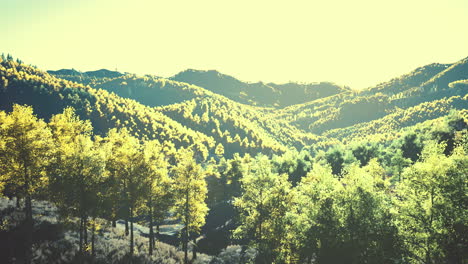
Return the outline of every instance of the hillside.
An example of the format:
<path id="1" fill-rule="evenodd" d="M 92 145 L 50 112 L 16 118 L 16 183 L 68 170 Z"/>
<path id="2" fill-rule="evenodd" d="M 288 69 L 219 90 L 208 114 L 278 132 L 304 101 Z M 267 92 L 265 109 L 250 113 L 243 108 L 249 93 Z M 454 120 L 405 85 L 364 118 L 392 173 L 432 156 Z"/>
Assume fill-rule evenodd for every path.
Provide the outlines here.
<path id="1" fill-rule="evenodd" d="M 139 102 L 148 106 L 157 106 L 183 102 L 183 101 L 192 99 L 199 96 L 211 96 L 213 93 L 202 88 L 196 86 L 178 82 L 150 75 L 142 76 L 138 76 L 134 74 L 121 74 L 117 72 L 111 72 L 111 74 L 97 76 L 89 75 L 88 72 L 81 73 L 81 72 L 66 70 L 61 70 L 57 71 L 47 71 L 51 74 L 60 78 L 90 86 L 94 88 L 100 88 L 116 94 L 122 97 L 134 99 Z M 100 70 L 107 72 L 107 70 Z"/>
<path id="2" fill-rule="evenodd" d="M 319 138 L 315 135 L 301 132 L 285 120 L 274 119 L 275 110 L 271 108 L 256 107 L 239 103 L 200 87 L 185 83 L 153 76 L 140 76 L 129 74 L 114 78 L 78 78 L 73 74 L 56 75 L 71 81 L 75 81 L 111 92 L 121 97 L 133 99 L 147 106 L 152 107 L 187 127 L 211 137 L 218 143 L 222 143 L 226 157 L 231 157 L 235 153 L 248 153 L 252 155 L 263 153 L 270 155 L 283 153 L 290 147 L 301 149 L 306 146 L 318 142 Z"/>
<path id="3" fill-rule="evenodd" d="M 325 148 L 339 141 L 349 142 L 341 131 L 349 131 L 357 128 L 372 131 L 373 124 L 379 120 L 392 120 L 406 111 L 408 116 L 416 116 L 415 109 L 426 109 L 430 102 L 444 100 L 450 97 L 466 95 L 466 87 L 463 81 L 468 78 L 467 58 L 452 64 L 441 64 L 435 63 L 418 68 L 407 74 L 359 92 L 339 87 L 331 83 L 305 84 L 292 83 L 279 85 L 272 83 L 245 83 L 231 76 L 214 71 L 187 70 L 177 74 L 169 80 L 155 76 L 140 76 L 128 74 L 118 76 L 90 77 L 83 72 L 78 79 L 77 72 L 54 72 L 57 76 L 113 92 L 120 96 L 133 99 L 147 106 L 157 106 L 159 110 L 185 126 L 209 136 L 224 146 L 226 155 L 231 158 L 234 152 L 254 154 L 260 152 L 267 154 L 282 153 L 291 146 L 300 149 L 312 144 L 319 148 Z M 447 114 L 448 110 L 437 115 L 423 114 L 411 123 L 421 122 Z M 447 109 L 463 109 L 463 105 L 452 106 Z M 400 125 L 392 129 L 397 130 L 405 126 Z"/>
<path id="4" fill-rule="evenodd" d="M 256 83 L 249 83 L 241 81 L 233 77 L 214 70 L 205 71 L 189 69 L 174 75 L 171 79 L 196 85 L 225 96 L 228 98 L 241 103 L 260 106 L 281 107 L 302 103 L 329 96 L 349 90 L 349 88 L 345 88 L 329 82 L 314 83 L 308 84 L 301 84 L 292 82 L 283 84 L 267 83 L 260 82 Z"/>
<path id="5" fill-rule="evenodd" d="M 215 140 L 199 132 L 187 128 L 153 108 L 147 107 L 133 100 L 120 97 L 101 89 L 95 89 L 85 85 L 57 78 L 35 68 L 12 61 L 3 61 L 0 65 L 0 79 L 2 80 L 0 92 L 0 109 L 11 111 L 13 104 L 25 104 L 33 106 L 39 116 L 48 120 L 52 115 L 63 111 L 65 107 L 70 106 L 74 107 L 79 115 L 85 119 L 90 119 L 97 134 L 103 135 L 111 128 L 119 128 L 126 127 L 132 132 L 143 138 L 157 139 L 167 145 L 169 152 L 173 151 L 174 147 L 197 145 L 197 149 L 206 157 L 209 150 L 215 146 Z"/>
<path id="6" fill-rule="evenodd" d="M 411 72 L 403 75 L 399 77 L 394 78 L 386 82 L 381 83 L 373 87 L 371 87 L 362 91 L 363 94 L 374 94 L 380 92 L 389 95 L 393 95 L 408 89 L 415 87 L 420 86 L 424 83 L 451 66 L 451 64 L 444 64 L 434 63 L 425 66 L 419 67 Z"/>
<path id="7" fill-rule="evenodd" d="M 79 221 L 75 218 L 65 220 L 60 218 L 60 214 L 58 210 L 52 203 L 45 201 L 34 201 L 33 213 L 36 220 L 35 227 L 35 248 L 33 258 L 36 263 L 87 263 L 89 259 L 80 259 L 76 256 L 78 251 L 77 242 L 79 238 L 78 232 L 69 227 Z M 0 197 L 0 213 L 3 224 L 0 234 L 0 243 L 2 250 L 0 253 L 0 260 L 15 258 L 19 261 L 24 261 L 24 238 L 22 234 L 24 228 L 20 220 L 24 215 L 23 208 L 17 208 L 14 200 L 9 200 Z M 128 261 L 128 254 L 125 253 L 128 245 L 128 237 L 125 233 L 122 224 L 116 227 L 112 227 L 109 222 L 103 219 L 96 219 L 101 227 L 95 236 L 96 251 L 94 254 L 97 256 L 96 263 L 124 263 Z M 157 263 L 181 263 L 183 259 L 183 253 L 173 246 L 157 241 L 155 249 L 156 253 L 152 257 L 145 256 L 148 249 L 148 234 L 143 232 L 137 231 L 135 235 L 136 244 L 139 250 L 136 259 L 149 261 Z M 202 255 L 198 263 L 209 263 L 210 258 Z"/>
<path id="8" fill-rule="evenodd" d="M 410 73 L 363 91 L 343 93 L 313 101 L 288 107 L 278 111 L 278 117 L 282 119 L 288 119 L 291 123 L 305 132 L 310 132 L 330 137 L 338 137 L 341 141 L 345 138 L 333 132 L 326 132 L 344 128 L 356 129 L 356 125 L 360 127 L 372 126 L 370 122 L 381 119 L 387 122 L 398 122 L 398 116 L 406 110 L 407 116 L 414 116 L 413 124 L 434 118 L 440 115 L 433 115 L 428 113 L 441 111 L 438 109 L 431 109 L 431 105 L 437 107 L 439 101 L 445 101 L 452 97 L 464 98 L 468 90 L 464 80 L 468 78 L 468 62 L 466 58 L 450 65 L 442 64 L 433 64 L 419 68 Z M 467 104 L 461 103 L 449 106 L 441 115 L 449 113 L 449 109 L 465 109 Z M 416 115 L 416 109 L 423 109 L 424 114 Z"/>

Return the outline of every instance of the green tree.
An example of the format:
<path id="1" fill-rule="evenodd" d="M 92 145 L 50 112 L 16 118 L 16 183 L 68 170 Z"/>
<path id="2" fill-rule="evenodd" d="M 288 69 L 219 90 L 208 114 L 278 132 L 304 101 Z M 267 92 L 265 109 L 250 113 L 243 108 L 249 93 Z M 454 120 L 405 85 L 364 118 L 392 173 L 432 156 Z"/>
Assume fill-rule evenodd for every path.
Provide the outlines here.
<path id="1" fill-rule="evenodd" d="M 343 202 L 343 224 L 344 246 L 341 255 L 351 263 L 362 263 L 368 261 L 372 263 L 393 263 L 395 259 L 401 259 L 402 248 L 397 233 L 395 217 L 391 209 L 393 205 L 389 195 L 390 191 L 390 184 L 386 176 L 385 170 L 379 164 L 376 159 L 371 159 L 367 166 L 360 168 L 356 163 L 348 168 L 342 180 L 344 187 L 344 191 L 341 198 Z"/>
<path id="2" fill-rule="evenodd" d="M 403 173 L 403 179 L 397 187 L 397 194 L 395 198 L 399 213 L 398 217 L 400 232 L 409 252 L 408 260 L 415 264 L 421 262 L 428 263 L 461 263 L 466 259 L 468 250 L 466 242 L 468 240 L 467 233 L 468 206 L 467 183 L 468 159 L 462 147 L 456 149 L 451 157 L 446 157 L 443 153 L 446 146 L 432 142 L 425 147 L 422 153 L 421 159 Z"/>
<path id="3" fill-rule="evenodd" d="M 342 218 L 340 207 L 340 196 L 343 191 L 343 187 L 337 178 L 333 176 L 331 167 L 315 164 L 312 170 L 303 178 L 298 186 L 293 209 L 293 223 L 294 240 L 295 246 L 299 259 L 304 262 L 309 263 L 315 259 L 319 260 L 319 263 L 336 262 L 337 258 L 341 257 L 337 252 L 342 244 Z"/>
<path id="4" fill-rule="evenodd" d="M 45 122 L 34 115 L 32 107 L 26 106 L 14 105 L 11 113 L 7 115 L 3 114 L 0 126 L 0 158 L 3 165 L 1 174 L 10 183 L 16 187 L 16 197 L 25 197 L 25 209 L 27 233 L 26 244 L 27 242 L 27 250 L 25 257 L 28 264 L 31 260 L 32 234 L 33 230 L 32 199 L 37 192 L 47 184 L 47 178 L 45 173 L 51 157 L 52 147 L 51 133 Z"/>
<path id="5" fill-rule="evenodd" d="M 402 139 L 400 147 L 401 151 L 402 149 L 402 154 L 404 158 L 408 158 L 412 160 L 413 163 L 417 161 L 422 150 L 423 146 L 420 138 L 417 134 L 413 133 L 410 133 L 405 135 Z"/>
<path id="6" fill-rule="evenodd" d="M 73 216 L 79 217 L 80 221 L 79 230 L 79 251 L 82 255 L 88 247 L 88 234 L 89 216 L 94 220 L 99 214 L 101 207 L 100 194 L 106 191 L 99 188 L 105 177 L 105 169 L 106 159 L 105 154 L 97 143 L 92 140 L 92 127 L 89 121 L 81 121 L 75 114 L 73 108 L 66 108 L 62 114 L 58 114 L 52 117 L 49 125 L 51 129 L 56 149 L 54 163 L 50 165 L 49 174 L 50 190 L 52 198 L 60 209 L 64 216 L 68 217 Z M 92 228 L 92 232 L 91 251 L 94 256 L 94 228 Z"/>
<path id="7" fill-rule="evenodd" d="M 144 153 L 141 145 L 138 139 L 130 135 L 126 130 L 121 130 L 120 135 L 122 140 L 122 144 L 114 155 L 116 156 L 118 164 L 118 177 L 121 182 L 123 193 L 125 194 L 127 209 L 129 213 L 130 229 L 130 256 L 134 256 L 134 231 L 133 227 L 134 219 L 134 214 L 137 208 L 143 200 L 144 189 L 145 185 L 145 172 L 144 174 L 145 160 Z"/>
<path id="8" fill-rule="evenodd" d="M 274 157 L 273 162 L 279 174 L 283 174 L 284 173 L 288 174 L 288 179 L 294 187 L 300 182 L 301 178 L 305 176 L 310 170 L 312 166 L 311 165 L 311 159 L 308 154 L 304 151 L 299 153 L 296 151 L 288 151 L 280 157 Z"/>
<path id="9" fill-rule="evenodd" d="M 178 162 L 177 166 L 173 169 L 174 179 L 175 210 L 177 217 L 181 220 L 184 227 L 182 237 L 184 253 L 184 262 L 188 264 L 188 246 L 189 238 L 193 236 L 193 259 L 196 259 L 196 236 L 201 231 L 201 227 L 205 224 L 205 220 L 208 210 L 205 200 L 207 196 L 207 185 L 204 177 L 205 175 L 201 165 L 196 163 L 191 151 L 184 149 L 179 150 Z"/>
<path id="10" fill-rule="evenodd" d="M 155 140 L 150 141 L 146 141 L 144 145 L 145 168 L 144 172 L 146 185 L 145 194 L 146 205 L 149 217 L 149 227 L 150 231 L 149 238 L 149 255 L 153 255 L 153 248 L 155 244 L 154 233 L 154 219 L 163 217 L 167 213 L 163 210 L 168 210 L 168 204 L 164 200 L 170 200 L 168 196 L 170 193 L 171 180 L 168 176 L 168 163 L 163 152 L 162 146 Z"/>
<path id="11" fill-rule="evenodd" d="M 291 185 L 288 181 L 288 176 L 285 174 L 278 175 L 272 171 L 272 166 L 269 159 L 265 156 L 260 156 L 255 159 L 250 170 L 244 176 L 241 180 L 242 191 L 242 195 L 234 200 L 234 204 L 239 211 L 240 225 L 234 232 L 235 237 L 251 240 L 252 244 L 259 252 L 257 259 L 260 263 L 269 263 L 289 259 L 290 255 L 288 241 L 286 235 L 288 231 L 286 214 L 292 203 L 292 198 Z"/>
<path id="12" fill-rule="evenodd" d="M 224 153 L 224 148 L 222 144 L 220 143 L 216 146 L 215 151 L 215 155 L 218 155 L 216 156 L 221 157 Z"/>
<path id="13" fill-rule="evenodd" d="M 134 232 L 133 227 L 134 219 L 134 215 L 137 209 L 141 206 L 144 201 L 144 197 L 147 172 L 147 167 L 145 164 L 145 153 L 143 147 L 138 138 L 131 135 L 128 130 L 124 129 L 119 130 L 111 129 L 107 136 L 109 156 L 108 161 L 108 168 L 111 180 L 110 184 L 111 185 L 109 198 L 116 199 L 111 207 L 114 215 L 118 215 L 120 209 L 121 216 L 125 217 L 126 221 L 130 223 L 129 231 L 130 235 L 130 256 L 134 256 Z"/>
<path id="14" fill-rule="evenodd" d="M 352 153 L 357 160 L 359 161 L 361 166 L 366 166 L 372 158 L 377 158 L 379 155 L 379 150 L 377 146 L 373 144 L 362 143 L 357 145 L 352 148 Z"/>
<path id="15" fill-rule="evenodd" d="M 403 172 L 404 168 L 408 167 L 411 163 L 412 162 L 411 159 L 407 158 L 404 157 L 401 150 L 399 149 L 397 149 L 393 154 L 391 157 L 391 161 L 390 161 L 392 169 L 398 178 L 398 181 L 401 181 L 401 176 Z"/>
<path id="16" fill-rule="evenodd" d="M 329 165 L 330 164 L 332 169 L 332 173 L 335 175 L 341 175 L 343 168 L 344 168 L 345 160 L 344 154 L 342 150 L 338 148 L 332 148 L 325 153 L 325 158 Z"/>

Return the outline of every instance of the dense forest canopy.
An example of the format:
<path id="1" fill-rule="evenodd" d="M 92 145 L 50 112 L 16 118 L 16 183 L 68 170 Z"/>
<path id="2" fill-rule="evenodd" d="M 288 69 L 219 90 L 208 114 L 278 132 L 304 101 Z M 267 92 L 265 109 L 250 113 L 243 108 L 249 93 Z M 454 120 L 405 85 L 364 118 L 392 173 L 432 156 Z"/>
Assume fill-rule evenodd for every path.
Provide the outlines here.
<path id="1" fill-rule="evenodd" d="M 75 70 L 44 71 L 15 59 L 10 55 L 0 57 L 0 189 L 2 200 L 15 199 L 17 206 L 0 206 L 0 244 L 5 250 L 0 255 L 0 262 L 53 263 L 58 260 L 68 263 L 415 263 L 467 263 L 468 254 L 468 57 L 452 64 L 431 64 L 365 90 L 357 91 L 328 82 L 305 84 L 246 83 L 216 71 L 186 70 L 168 79 L 151 75 L 139 76 L 135 74 L 104 70 L 82 72 Z M 124 256 L 113 257 L 118 252 L 105 242 L 104 229 L 116 233 L 122 221 L 124 228 L 122 238 L 127 243 Z M 43 201 L 50 202 L 56 210 L 54 220 L 45 225 L 36 207 Z M 75 234 L 58 254 L 54 238 L 43 234 L 51 228 L 60 234 Z M 160 228 L 169 226 L 175 229 L 173 235 L 162 234 Z M 160 242 L 175 245 L 174 253 L 160 253 L 168 246 Z M 148 231 L 136 231 L 145 226 Z M 8 245 L 12 237 L 16 242 Z"/>

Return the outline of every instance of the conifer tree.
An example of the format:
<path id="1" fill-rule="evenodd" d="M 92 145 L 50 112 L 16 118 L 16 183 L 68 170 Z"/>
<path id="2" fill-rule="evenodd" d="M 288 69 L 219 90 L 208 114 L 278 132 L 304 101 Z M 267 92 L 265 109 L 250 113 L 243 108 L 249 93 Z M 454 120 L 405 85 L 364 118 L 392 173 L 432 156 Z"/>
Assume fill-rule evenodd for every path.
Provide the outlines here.
<path id="1" fill-rule="evenodd" d="M 144 147 L 145 168 L 144 172 L 146 177 L 145 180 L 146 184 L 145 195 L 145 199 L 149 217 L 149 227 L 150 231 L 149 236 L 149 255 L 153 255 L 153 248 L 155 243 L 154 226 L 154 222 L 155 218 L 162 218 L 165 214 L 164 210 L 168 208 L 168 201 L 164 201 L 165 199 L 170 200 L 169 195 L 171 191 L 170 187 L 171 185 L 171 180 L 168 176 L 168 163 L 164 155 L 162 147 L 157 140 L 146 141 Z"/>
<path id="2" fill-rule="evenodd" d="M 134 218 L 134 214 L 138 206 L 140 206 L 143 201 L 143 197 L 145 184 L 145 157 L 143 148 L 138 139 L 130 134 L 125 128 L 119 131 L 111 131 L 109 137 L 113 138 L 115 145 L 111 154 L 112 156 L 110 165 L 112 168 L 116 181 L 123 196 L 122 201 L 125 204 L 121 205 L 128 214 L 128 219 L 130 222 L 130 256 L 134 256 L 134 232 L 133 228 Z"/>
<path id="3" fill-rule="evenodd" d="M 272 172 L 272 167 L 269 160 L 266 156 L 259 156 L 255 161 L 250 171 L 241 179 L 242 195 L 234 200 L 234 204 L 239 211 L 240 217 L 240 226 L 235 230 L 234 235 L 240 238 L 252 240 L 253 246 L 259 250 L 259 254 L 256 260 L 262 263 L 271 263 L 275 261 L 286 261 L 289 257 L 289 253 L 282 250 L 288 247 L 285 243 L 289 243 L 285 240 L 288 228 L 286 222 L 286 214 L 292 202 L 292 198 L 291 185 L 288 181 L 288 176 L 284 174 L 279 175 Z"/>
<path id="4" fill-rule="evenodd" d="M 51 196 L 63 213 L 68 217 L 75 216 L 80 219 L 79 231 L 80 237 L 79 244 L 80 254 L 85 253 L 85 249 L 89 248 L 88 231 L 89 217 L 96 218 L 99 212 L 100 198 L 100 193 L 106 191 L 99 188 L 104 180 L 105 174 L 105 154 L 97 143 L 93 141 L 91 137 L 92 131 L 91 125 L 89 121 L 81 121 L 75 114 L 73 108 L 66 108 L 63 113 L 52 117 L 49 125 L 52 131 L 56 149 L 55 161 L 50 172 L 50 184 Z M 91 244 L 91 251 L 94 251 L 94 239 Z M 94 228 L 92 235 L 94 238 Z"/>
<path id="5" fill-rule="evenodd" d="M 190 150 L 182 149 L 179 151 L 178 164 L 173 170 L 174 178 L 174 184 L 175 206 L 176 214 L 184 226 L 182 237 L 184 253 L 184 262 L 188 264 L 188 243 L 191 236 L 194 243 L 192 251 L 194 260 L 196 257 L 196 238 L 205 222 L 205 218 L 208 212 L 208 208 L 205 202 L 207 195 L 207 185 L 205 179 L 205 175 L 201 165 L 196 163 L 193 154 Z"/>
<path id="6" fill-rule="evenodd" d="M 45 176 L 46 168 L 48 164 L 53 150 L 50 130 L 45 122 L 34 115 L 32 107 L 26 106 L 14 105 L 12 113 L 2 116 L 0 127 L 0 163 L 5 164 L 0 167 L 6 180 L 16 187 L 16 197 L 25 197 L 25 212 L 26 218 L 27 236 L 26 240 L 27 246 L 25 257 L 28 264 L 31 260 L 31 252 L 33 225 L 32 204 L 32 199 L 37 192 L 46 185 L 47 180 Z"/>
<path id="7" fill-rule="evenodd" d="M 466 217 L 468 196 L 467 187 L 468 158 L 462 147 L 456 148 L 452 157 L 446 157 L 443 153 L 445 145 L 433 142 L 426 145 L 422 152 L 420 160 L 404 171 L 401 183 L 397 187 L 396 206 L 399 212 L 398 217 L 400 234 L 410 254 L 408 256 L 409 260 L 414 262 L 435 263 L 462 263 L 466 258 L 467 246 L 465 242 L 467 238 L 466 232 L 467 228 Z"/>

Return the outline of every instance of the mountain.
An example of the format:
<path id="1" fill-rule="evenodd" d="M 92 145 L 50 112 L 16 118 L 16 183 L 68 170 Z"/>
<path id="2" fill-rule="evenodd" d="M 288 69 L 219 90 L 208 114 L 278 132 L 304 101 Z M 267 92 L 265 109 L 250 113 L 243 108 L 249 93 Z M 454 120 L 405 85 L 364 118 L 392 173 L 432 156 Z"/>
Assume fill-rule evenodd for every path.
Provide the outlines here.
<path id="1" fill-rule="evenodd" d="M 214 70 L 205 71 L 189 69 L 174 75 L 171 79 L 196 85 L 207 89 L 211 91 L 225 96 L 235 101 L 250 105 L 282 107 L 306 102 L 340 93 L 349 90 L 349 88 L 342 87 L 332 83 L 326 82 L 306 84 L 292 83 L 281 84 L 257 82 L 258 83 L 249 83 L 241 81 L 231 76 L 223 74 Z"/>
<path id="2" fill-rule="evenodd" d="M 362 91 L 356 91 L 346 92 L 302 104 L 295 105 L 279 110 L 279 117 L 289 119 L 291 123 L 305 132 L 311 132 L 330 137 L 336 137 L 340 140 L 344 138 L 334 133 L 326 132 L 344 128 L 356 129 L 355 125 L 363 126 L 370 125 L 372 121 L 386 118 L 387 122 L 394 119 L 399 123 L 398 116 L 405 111 L 409 115 L 413 115 L 412 111 L 419 109 L 425 109 L 413 123 L 420 122 L 439 116 L 430 114 L 441 109 L 431 109 L 431 105 L 438 108 L 440 102 L 448 101 L 461 103 L 448 104 L 446 109 L 439 113 L 447 114 L 451 108 L 461 110 L 466 107 L 462 99 L 467 93 L 466 79 L 468 79 L 468 59 L 463 59 L 453 64 L 432 64 L 418 68 L 410 73 Z M 460 98 L 454 100 L 448 98 Z"/>
<path id="3" fill-rule="evenodd" d="M 214 147 L 215 143 L 213 139 L 199 132 L 187 128 L 158 111 L 150 107 L 145 106 L 133 100 L 121 97 L 102 89 L 95 89 L 85 85 L 58 78 L 33 67 L 11 61 L 2 61 L 0 65 L 0 77 L 2 81 L 0 87 L 0 109 L 11 111 L 13 103 L 32 105 L 39 117 L 47 119 L 53 115 L 62 112 L 65 107 L 70 106 L 74 107 L 81 118 L 91 120 L 96 133 L 102 135 L 112 128 L 119 128 L 126 127 L 133 133 L 143 138 L 153 138 L 165 143 L 169 149 L 185 146 L 196 145 L 199 150 L 206 155 L 210 149 Z"/>
<path id="4" fill-rule="evenodd" d="M 65 69 L 46 73 L 31 67 L 11 61 L 3 61 L 2 79 L 7 83 L 2 90 L 8 100 L 2 100 L 1 109 L 10 109 L 13 102 L 32 105 L 41 110 L 39 114 L 46 118 L 69 105 L 74 106 L 84 118 L 91 118 L 98 133 L 103 133 L 113 126 L 128 126 L 136 133 L 145 137 L 155 137 L 165 141 L 168 137 L 177 146 L 194 143 L 199 137 L 205 153 L 218 144 L 223 145 L 226 157 L 231 157 L 235 152 L 254 154 L 261 152 L 269 155 L 285 153 L 291 147 L 298 149 L 313 145 L 318 148 L 325 148 L 340 142 L 349 142 L 353 138 L 380 133 L 384 130 L 393 131 L 448 114 L 451 109 L 466 109 L 466 80 L 468 76 L 468 58 L 452 64 L 432 64 L 420 67 L 409 73 L 360 92 L 338 87 L 331 83 L 309 84 L 292 83 L 280 85 L 269 83 L 249 84 L 215 71 L 202 71 L 188 70 L 180 73 L 169 79 L 148 75 L 142 76 L 105 70 L 83 72 Z M 258 106 L 253 105 L 280 103 L 286 105 L 293 102 L 295 97 L 307 98 L 304 94 L 320 98 L 282 108 Z M 289 100 L 282 99 L 281 94 L 292 95 Z"/>
<path id="5" fill-rule="evenodd" d="M 354 91 L 331 83 L 301 84 L 247 83 L 213 70 L 209 71 L 188 70 L 178 73 L 170 79 L 149 75 L 141 76 L 129 73 L 115 76 L 101 77 L 84 74 L 77 76 L 76 72 L 65 71 L 53 72 L 58 77 L 103 89 L 125 98 L 133 99 L 160 112 L 181 124 L 210 137 L 224 146 L 226 156 L 230 157 L 236 152 L 253 154 L 262 152 L 269 155 L 283 153 L 290 147 L 298 149 L 313 145 L 317 148 L 326 148 L 339 142 L 350 142 L 348 136 L 354 138 L 366 131 L 372 135 L 388 126 L 381 124 L 394 124 L 393 119 L 399 124 L 391 127 L 390 132 L 447 114 L 452 109 L 462 110 L 465 106 L 466 82 L 468 78 L 467 58 L 452 64 L 443 64 L 435 63 L 420 67 L 409 73 L 361 91 Z M 411 122 L 399 122 L 402 115 L 407 117 L 415 116 Z M 432 110 L 431 106 L 438 107 L 444 105 L 444 110 L 438 109 Z M 376 125 L 382 128 L 375 130 Z"/>
<path id="6" fill-rule="evenodd" d="M 453 64 L 444 64 L 435 63 L 420 67 L 419 67 L 407 74 L 394 78 L 389 81 L 381 83 L 373 87 L 363 90 L 362 93 L 367 95 L 370 94 L 381 93 L 389 95 L 393 95 L 408 89 L 415 87 L 420 86 L 427 81 L 441 72 L 448 68 Z"/>
<path id="7" fill-rule="evenodd" d="M 74 75 L 59 75 L 64 79 L 75 81 L 111 92 L 121 97 L 133 99 L 149 107 L 154 107 L 161 112 L 187 127 L 203 133 L 224 146 L 226 156 L 230 157 L 237 152 L 255 155 L 260 152 L 272 155 L 284 153 L 290 147 L 301 148 L 319 141 L 318 137 L 309 133 L 304 133 L 284 120 L 275 119 L 273 108 L 258 107 L 242 104 L 198 86 L 150 75 L 140 76 L 133 74 L 127 74 L 114 78 L 78 78 Z"/>
<path id="8" fill-rule="evenodd" d="M 118 77 L 123 75 L 125 75 L 117 71 L 111 71 L 106 69 L 102 69 L 94 71 L 92 71 L 80 72 L 74 69 L 62 69 L 56 71 L 50 70 L 46 71 L 50 74 L 54 75 L 58 77 L 63 76 L 79 76 L 83 78 L 85 77 L 92 78 L 113 78 Z"/>
<path id="9" fill-rule="evenodd" d="M 175 148 L 194 145 L 204 157 L 213 155 L 215 146 L 219 144 L 223 145 L 225 157 L 231 157 L 236 153 L 248 153 L 252 155 L 259 153 L 265 153 L 270 155 L 283 153 L 291 147 L 301 148 L 318 141 L 316 136 L 303 133 L 293 126 L 284 121 L 275 122 L 269 109 L 245 106 L 197 86 L 165 79 L 145 76 L 141 77 L 129 74 L 114 78 L 79 76 L 74 71 L 64 70 L 59 72 L 71 74 L 66 76 L 69 80 L 59 78 L 30 66 L 11 61 L 4 61 L 0 64 L 1 88 L 0 109 L 11 111 L 13 103 L 32 105 L 38 115 L 46 119 L 62 111 L 66 106 L 73 106 L 82 119 L 90 119 L 97 134 L 105 134 L 109 129 L 125 127 L 142 138 L 155 138 L 166 144 L 171 151 Z M 161 104 L 165 107 L 156 108 L 152 107 Z M 102 89 L 91 88 L 90 84 L 97 87 Z M 84 83 L 77 83 L 80 79 Z"/>

